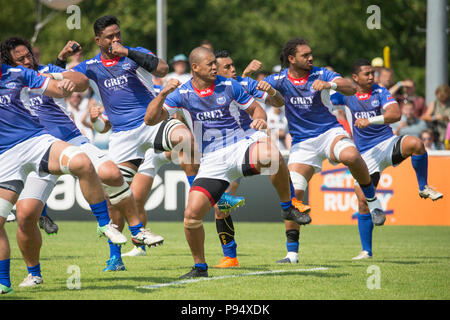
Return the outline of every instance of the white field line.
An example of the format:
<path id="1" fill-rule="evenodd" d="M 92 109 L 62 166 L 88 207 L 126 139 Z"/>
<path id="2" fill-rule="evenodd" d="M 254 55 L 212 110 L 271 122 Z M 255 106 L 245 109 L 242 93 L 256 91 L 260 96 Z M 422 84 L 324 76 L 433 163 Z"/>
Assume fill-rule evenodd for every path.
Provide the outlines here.
<path id="1" fill-rule="evenodd" d="M 141 286 L 135 287 L 141 289 L 158 289 L 164 287 L 174 286 L 178 285 L 204 281 L 219 280 L 223 279 L 240 277 L 260 275 L 271 274 L 283 273 L 290 272 L 305 272 L 324 271 L 329 269 L 321 266 L 316 268 L 304 269 L 293 269 L 266 271 L 247 273 L 231 275 L 220 276 L 214 277 L 206 277 L 177 281 L 152 285 Z"/>

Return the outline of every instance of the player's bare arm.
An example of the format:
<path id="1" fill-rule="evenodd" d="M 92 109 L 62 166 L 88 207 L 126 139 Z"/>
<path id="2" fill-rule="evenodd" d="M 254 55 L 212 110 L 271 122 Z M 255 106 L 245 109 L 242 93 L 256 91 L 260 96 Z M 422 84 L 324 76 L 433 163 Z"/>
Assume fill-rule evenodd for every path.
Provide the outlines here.
<path id="1" fill-rule="evenodd" d="M 122 57 L 126 56 L 133 60 L 139 65 L 156 76 L 160 77 L 164 77 L 169 72 L 169 67 L 165 61 L 159 58 L 149 54 L 135 50 L 130 50 L 122 45 L 120 42 L 113 42 L 110 48 L 110 53 L 116 56 Z"/>
<path id="2" fill-rule="evenodd" d="M 356 91 L 356 85 L 351 81 L 346 79 L 340 78 L 330 82 L 329 82 L 321 80 L 317 80 L 312 84 L 312 88 L 315 90 L 320 91 L 325 89 L 326 90 L 332 89 L 341 93 L 347 96 L 355 95 Z"/>
<path id="3" fill-rule="evenodd" d="M 170 79 L 166 85 L 161 91 L 156 98 L 151 101 L 148 106 L 146 113 L 144 117 L 144 122 L 148 125 L 152 126 L 157 124 L 168 118 L 169 116 L 168 112 L 163 107 L 164 102 L 167 96 L 172 92 L 179 86 L 181 85 L 181 82 L 175 79 Z"/>
<path id="4" fill-rule="evenodd" d="M 401 118 L 401 113 L 398 103 L 393 103 L 395 104 L 391 104 L 385 109 L 385 113 L 382 115 L 373 117 L 366 119 L 361 118 L 356 120 L 355 122 L 355 126 L 361 129 L 367 127 L 371 125 L 389 124 L 394 123 L 400 120 Z"/>
<path id="5" fill-rule="evenodd" d="M 270 105 L 274 107 L 282 107 L 284 104 L 284 97 L 275 89 L 268 83 L 265 81 L 260 81 L 257 86 L 257 89 L 261 91 L 267 92 L 268 96 L 265 102 Z"/>
<path id="6" fill-rule="evenodd" d="M 267 127 L 267 116 L 264 110 L 260 105 L 259 103 L 255 101 L 245 110 L 252 118 L 253 120 L 250 126 L 252 129 L 259 130 L 266 129 Z"/>
<path id="7" fill-rule="evenodd" d="M 75 85 L 72 81 L 68 79 L 58 80 L 51 79 L 48 81 L 50 81 L 44 93 L 44 95 L 49 96 L 55 98 L 64 98 L 70 96 L 75 90 Z"/>

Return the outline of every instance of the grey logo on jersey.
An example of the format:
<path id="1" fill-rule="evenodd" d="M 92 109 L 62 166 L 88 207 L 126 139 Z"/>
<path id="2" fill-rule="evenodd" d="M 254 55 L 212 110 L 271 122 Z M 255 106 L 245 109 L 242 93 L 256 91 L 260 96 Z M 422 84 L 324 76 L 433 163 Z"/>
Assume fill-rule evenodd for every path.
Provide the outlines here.
<path id="1" fill-rule="evenodd" d="M 377 116 L 376 112 L 374 111 L 364 111 L 360 112 L 355 112 L 355 114 L 354 114 L 356 119 L 362 118 L 365 119 Z"/>
<path id="2" fill-rule="evenodd" d="M 126 83 L 127 85 L 128 80 L 126 75 L 122 75 L 122 76 L 115 78 L 106 79 L 104 82 L 104 86 L 107 88 L 116 89 L 115 87 L 123 87 Z"/>
<path id="3" fill-rule="evenodd" d="M 211 110 L 213 111 L 202 112 L 197 114 L 196 117 L 198 120 L 202 121 L 206 120 L 222 118 L 223 116 L 223 114 L 221 110 Z"/>
<path id="4" fill-rule="evenodd" d="M 313 103 L 313 97 L 291 97 L 290 99 L 290 103 L 296 107 L 303 109 L 305 109 L 311 107 Z"/>

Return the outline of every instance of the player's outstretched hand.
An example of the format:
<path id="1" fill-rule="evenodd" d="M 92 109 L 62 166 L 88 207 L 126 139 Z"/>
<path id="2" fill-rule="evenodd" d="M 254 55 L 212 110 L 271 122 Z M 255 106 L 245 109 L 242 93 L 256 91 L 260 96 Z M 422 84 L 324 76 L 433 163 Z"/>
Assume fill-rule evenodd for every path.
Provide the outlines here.
<path id="1" fill-rule="evenodd" d="M 58 55 L 58 59 L 60 60 L 65 61 L 71 56 L 82 49 L 81 45 L 77 42 L 73 40 L 69 40 L 71 41 L 68 41 L 64 48 L 62 49 Z"/>
<path id="2" fill-rule="evenodd" d="M 162 94 L 166 96 L 172 92 L 179 86 L 181 85 L 181 82 L 179 80 L 175 79 L 170 79 L 161 91 L 160 94 Z"/>
<path id="3" fill-rule="evenodd" d="M 114 54 L 113 55 L 121 57 L 129 55 L 128 54 L 128 49 L 123 46 L 120 42 L 113 42 L 111 46 L 110 47 L 110 53 Z"/>
<path id="4" fill-rule="evenodd" d="M 360 118 L 355 121 L 355 126 L 358 128 L 362 129 L 367 127 L 371 124 L 370 123 L 368 119 Z"/>
<path id="5" fill-rule="evenodd" d="M 262 130 L 267 128 L 267 122 L 263 119 L 254 119 L 250 125 L 250 128 L 257 130 Z"/>
<path id="6" fill-rule="evenodd" d="M 89 110 L 91 122 L 95 122 L 100 116 L 102 114 L 101 107 L 96 105 L 92 105 Z"/>
<path id="7" fill-rule="evenodd" d="M 324 89 L 330 89 L 331 87 L 330 83 L 322 80 L 315 80 L 312 85 L 312 88 L 317 91 L 320 91 Z"/>
<path id="8" fill-rule="evenodd" d="M 58 81 L 57 87 L 63 91 L 63 95 L 66 97 L 73 93 L 76 87 L 76 86 L 71 80 L 67 79 L 63 79 L 63 80 Z"/>

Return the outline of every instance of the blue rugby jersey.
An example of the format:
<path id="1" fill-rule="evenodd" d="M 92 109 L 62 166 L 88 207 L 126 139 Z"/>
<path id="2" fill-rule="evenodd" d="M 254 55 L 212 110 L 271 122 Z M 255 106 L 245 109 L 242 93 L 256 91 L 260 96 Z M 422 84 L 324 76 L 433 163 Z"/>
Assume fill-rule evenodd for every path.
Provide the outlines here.
<path id="1" fill-rule="evenodd" d="M 334 105 L 345 105 L 347 110 L 347 117 L 352 116 L 348 120 L 351 125 L 354 141 L 361 154 L 385 140 L 391 138 L 394 134 L 389 124 L 375 125 L 371 125 L 362 129 L 355 127 L 355 121 L 359 118 L 368 118 L 382 115 L 382 111 L 388 106 L 397 103 L 390 93 L 387 89 L 376 84 L 374 84 L 370 93 L 362 94 L 356 94 L 352 96 L 345 96 L 339 93 L 336 93 L 331 96 L 331 100 Z"/>
<path id="2" fill-rule="evenodd" d="M 34 92 L 38 94 L 43 94 L 47 87 L 50 79 L 41 75 L 34 71 L 20 66 L 16 67 L 12 67 L 1 63 L 0 76 L 0 154 L 10 149 L 16 145 L 31 138 L 47 133 L 44 127 L 39 121 L 37 116 L 30 106 L 29 92 Z"/>
<path id="3" fill-rule="evenodd" d="M 318 136 L 323 133 L 332 128 L 341 126 L 332 112 L 332 107 L 329 90 L 316 91 L 312 89 L 312 85 L 315 80 L 321 80 L 329 82 L 342 77 L 340 75 L 325 68 L 314 67 L 307 76 L 299 79 L 293 78 L 288 74 L 288 69 L 284 69 L 280 73 L 271 75 L 263 79 L 282 94 L 285 100 L 285 114 L 288 121 L 288 125 L 289 131 L 293 139 L 293 144 Z"/>
<path id="4" fill-rule="evenodd" d="M 263 91 L 257 90 L 258 81 L 248 77 L 242 78 L 244 77 L 237 76 L 236 80 L 238 81 L 241 86 L 243 86 L 246 91 L 258 101 L 264 102 L 267 97 L 267 93 Z M 253 121 L 249 114 L 243 110 L 237 107 L 235 110 L 232 110 L 233 115 L 237 118 L 239 123 L 242 128 L 246 131 L 250 129 L 250 125 Z"/>
<path id="5" fill-rule="evenodd" d="M 172 115 L 178 110 L 181 109 L 188 124 L 193 133 L 202 153 L 212 152 L 237 142 L 245 137 L 245 133 L 231 113 L 231 109 L 234 103 L 238 103 L 239 108 L 244 110 L 248 108 L 254 101 L 253 97 L 247 93 L 245 89 L 235 80 L 218 76 L 214 84 L 209 88 L 202 90 L 198 90 L 192 84 L 192 80 L 187 82 L 168 95 L 164 104 L 165 109 Z"/>
<path id="6" fill-rule="evenodd" d="M 135 62 L 127 57 L 120 57 L 110 60 L 105 60 L 99 52 L 94 58 L 86 60 L 72 69 L 86 75 L 90 80 L 91 86 L 100 99 L 105 109 L 105 113 L 108 117 L 111 123 L 113 132 L 125 131 L 133 129 L 142 125 L 148 104 L 156 95 L 153 85 L 151 73 L 141 67 Z M 126 48 L 154 55 L 151 51 L 140 47 L 135 48 L 127 47 Z"/>
<path id="7" fill-rule="evenodd" d="M 78 136 L 82 135 L 80 131 L 70 117 L 70 113 L 67 109 L 67 105 L 65 99 L 63 98 L 58 99 L 30 92 L 30 105 L 31 107 L 39 118 L 40 123 L 45 127 L 48 132 L 55 137 L 64 141 L 68 141 Z M 56 73 L 65 72 L 66 70 L 54 65 L 51 64 L 47 65 L 40 65 L 38 69 L 38 73 Z"/>

